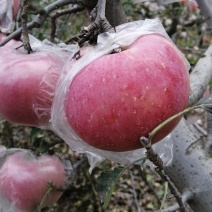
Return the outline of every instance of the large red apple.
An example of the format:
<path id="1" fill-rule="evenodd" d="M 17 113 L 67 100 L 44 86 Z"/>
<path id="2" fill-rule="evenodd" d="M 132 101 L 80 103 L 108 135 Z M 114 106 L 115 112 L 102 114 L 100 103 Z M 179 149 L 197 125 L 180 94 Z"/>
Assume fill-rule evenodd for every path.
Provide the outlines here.
<path id="1" fill-rule="evenodd" d="M 5 161 L 0 170 L 0 187 L 1 201 L 2 202 L 8 205 L 15 206 L 17 211 L 28 212 L 35 211 L 36 207 L 43 201 L 41 207 L 50 206 L 58 200 L 62 193 L 55 189 L 51 190 L 48 195 L 44 196 L 50 187 L 50 182 L 57 187 L 60 188 L 65 185 L 66 181 L 66 174 L 64 166 L 58 157 L 56 156 L 43 155 L 37 158 L 30 152 L 17 152 L 7 157 L 6 161 Z"/>
<path id="2" fill-rule="evenodd" d="M 157 34 L 150 34 L 142 36 L 126 49 L 119 53 L 105 55 L 92 62 L 80 71 L 73 79 L 66 96 L 65 108 L 67 119 L 70 125 L 80 138 L 92 146 L 100 149 L 114 151 L 125 151 L 137 149 L 142 147 L 139 141 L 140 136 L 147 136 L 156 127 L 168 118 L 181 111 L 186 107 L 189 95 L 189 75 L 185 60 L 177 48 L 167 39 Z M 179 121 L 179 118 L 161 130 L 153 139 L 153 143 L 159 141 L 172 131 Z"/>
<path id="3" fill-rule="evenodd" d="M 68 58 L 68 53 L 60 57 L 63 53 L 42 51 L 37 50 L 30 54 L 22 53 L 14 48 L 13 45 L 7 45 L 0 48 L 0 116 L 1 116 L 10 122 L 24 125 L 35 126 L 42 126 L 48 124 L 50 117 L 51 107 L 54 95 L 55 88 L 58 78 L 63 66 L 65 58 Z"/>

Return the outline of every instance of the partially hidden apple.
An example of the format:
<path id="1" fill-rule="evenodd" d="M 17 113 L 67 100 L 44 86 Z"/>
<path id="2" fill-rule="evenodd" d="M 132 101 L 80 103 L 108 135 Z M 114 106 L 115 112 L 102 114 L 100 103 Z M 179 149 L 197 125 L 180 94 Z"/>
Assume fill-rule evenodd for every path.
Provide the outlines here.
<path id="1" fill-rule="evenodd" d="M 180 3 L 181 6 L 187 6 L 190 11 L 192 12 L 196 12 L 198 9 L 198 5 L 196 1 L 197 0 L 182 0 Z"/>
<path id="2" fill-rule="evenodd" d="M 23 125 L 34 126 L 44 126 L 48 124 L 50 117 L 51 107 L 54 95 L 55 87 L 60 73 L 64 64 L 65 60 L 69 55 L 60 53 L 56 51 L 55 52 L 38 50 L 30 54 L 14 49 L 14 45 L 8 44 L 0 48 L 0 116 L 10 122 Z"/>
<path id="3" fill-rule="evenodd" d="M 87 143 L 99 149 L 114 151 L 125 151 L 134 150 L 142 147 L 139 140 L 141 136 L 147 136 L 156 127 L 161 123 L 170 117 L 186 108 L 190 91 L 188 67 L 182 54 L 172 42 L 160 35 L 156 34 L 147 34 L 138 39 L 126 49 L 118 53 L 105 55 L 92 62 L 81 70 L 73 79 L 66 94 L 65 111 L 68 122 L 77 135 Z M 152 143 L 157 142 L 169 134 L 181 119 L 178 118 L 159 131 L 153 138 Z"/>
<path id="4" fill-rule="evenodd" d="M 0 185 L 1 207 L 5 207 L 4 204 L 6 204 L 14 208 L 13 211 L 30 212 L 35 211 L 38 206 L 41 208 L 52 205 L 54 203 L 59 199 L 63 192 L 57 190 L 56 188 L 61 188 L 66 185 L 67 179 L 66 172 L 64 166 L 60 160 L 57 156 L 44 155 L 37 157 L 29 151 L 18 151 L 13 154 L 8 156 L 0 169 Z M 52 183 L 55 188 L 50 189 Z"/>

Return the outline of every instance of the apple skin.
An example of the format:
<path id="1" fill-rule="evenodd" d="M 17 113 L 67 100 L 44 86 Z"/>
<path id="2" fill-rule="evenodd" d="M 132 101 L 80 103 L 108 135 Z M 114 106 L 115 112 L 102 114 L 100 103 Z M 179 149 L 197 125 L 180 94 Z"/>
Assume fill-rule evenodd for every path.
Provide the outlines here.
<path id="1" fill-rule="evenodd" d="M 13 45 L 10 45 L 11 40 L 7 45 L 0 48 L 0 97 L 0 116 L 12 123 L 30 126 L 44 126 L 48 124 L 50 117 L 51 107 L 54 95 L 55 88 L 58 78 L 63 66 L 65 57 L 63 58 L 58 56 L 57 53 L 46 52 L 42 52 L 38 50 L 30 54 L 22 53 L 14 49 Z"/>
<path id="2" fill-rule="evenodd" d="M 43 155 L 37 158 L 30 152 L 17 152 L 7 157 L 5 161 L 0 170 L 0 188 L 1 196 L 11 204 L 16 206 L 17 210 L 30 212 L 31 211 L 35 211 L 36 207 L 40 204 L 45 194 L 48 190 L 49 186 L 48 182 L 52 182 L 56 186 L 60 188 L 65 185 L 66 180 L 66 176 L 64 166 L 60 160 L 57 156 Z M 46 196 L 46 197 L 42 205 L 42 207 L 50 206 L 58 200 L 63 192 L 54 190 Z"/>
<path id="3" fill-rule="evenodd" d="M 186 108 L 190 90 L 188 69 L 182 56 L 178 49 L 169 41 L 165 38 L 156 34 L 149 34 L 141 37 L 125 50 L 119 53 L 105 55 L 92 62 L 80 71 L 73 79 L 66 94 L 65 109 L 66 117 L 70 125 L 80 138 L 90 145 L 99 149 L 114 151 L 125 151 L 134 150 L 142 147 L 139 141 L 141 136 L 147 136 L 156 127 L 161 123 L 170 117 Z M 169 134 L 181 119 L 178 119 L 173 121 L 154 136 L 152 143 L 157 142 Z"/>

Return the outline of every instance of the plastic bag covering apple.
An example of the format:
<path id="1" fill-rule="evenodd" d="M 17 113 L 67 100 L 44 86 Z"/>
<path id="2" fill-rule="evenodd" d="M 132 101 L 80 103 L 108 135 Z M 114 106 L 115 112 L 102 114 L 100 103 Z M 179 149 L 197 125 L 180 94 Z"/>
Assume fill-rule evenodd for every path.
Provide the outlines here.
<path id="1" fill-rule="evenodd" d="M 14 25 L 14 19 L 16 18 L 19 8 L 20 4 L 20 0 L 0 0 L 0 31 L 4 33 L 11 33 L 13 31 Z"/>
<path id="2" fill-rule="evenodd" d="M 30 42 L 34 52 L 28 55 L 23 48 L 15 49 L 17 43 L 10 44 L 11 42 L 0 48 L 0 91 L 0 116 L 12 123 L 23 125 L 31 126 L 48 127 L 49 122 L 52 102 L 56 85 L 59 75 L 66 60 L 72 53 L 76 51 L 77 46 L 66 46 L 60 47 L 57 45 L 50 44 L 45 41 L 42 42 L 31 36 L 30 37 Z M 22 44 L 18 41 L 19 46 Z"/>
<path id="3" fill-rule="evenodd" d="M 5 212 L 32 212 L 36 210 L 38 206 L 41 208 L 52 205 L 54 203 L 59 199 L 62 194 L 62 192 L 55 189 L 50 189 L 50 183 L 58 188 L 62 188 L 68 185 L 73 169 L 69 161 L 62 161 L 58 156 L 54 155 L 47 155 L 35 156 L 31 151 L 22 149 L 7 149 L 1 146 L 0 151 L 0 211 Z"/>
<path id="4" fill-rule="evenodd" d="M 138 96 L 130 96 L 130 102 L 134 101 L 133 108 L 124 101 L 119 104 L 119 100 L 122 101 L 123 93 L 115 93 L 123 91 L 126 82 L 129 90 L 133 92 L 134 88 L 139 87 L 142 76 L 133 78 L 137 82 L 129 84 L 128 77 L 117 90 L 110 89 L 118 84 L 120 80 L 130 66 L 135 67 L 134 56 L 130 54 L 126 57 L 128 62 L 124 65 L 121 65 L 120 72 L 116 74 L 105 71 L 105 67 L 110 69 L 111 66 L 117 64 L 117 70 L 119 67 L 118 63 L 125 62 L 121 60 L 112 61 L 112 59 L 105 64 L 103 58 L 95 74 L 90 72 L 96 68 L 93 62 L 99 61 L 104 55 L 112 57 L 112 52 L 122 50 L 123 54 L 115 53 L 114 55 L 118 54 L 117 56 L 125 54 L 125 50 L 138 39 L 144 39 L 146 44 L 159 37 L 159 41 L 153 44 L 148 52 L 144 52 L 142 56 L 138 53 L 136 57 L 138 60 L 147 64 L 146 71 L 150 70 L 148 82 L 154 79 L 154 86 L 145 83 L 145 88 L 140 89 L 150 91 L 155 85 L 157 89 L 165 76 L 159 76 L 162 74 L 161 70 L 168 64 L 162 63 L 166 56 L 162 50 L 160 52 L 160 41 L 165 42 L 173 48 L 177 55 L 175 59 L 179 59 L 181 68 L 178 72 L 184 71 L 185 79 L 177 78 L 178 83 L 174 85 L 170 82 L 166 90 L 164 87 L 162 94 L 170 88 L 184 86 L 185 93 L 181 94 L 177 97 L 173 95 L 173 101 L 178 101 L 182 94 L 183 98 L 183 104 L 173 110 L 174 114 L 186 107 L 189 94 L 189 74 L 188 76 L 189 65 L 186 59 L 174 45 L 166 33 L 161 23 L 158 19 L 148 20 L 133 22 L 121 25 L 116 28 L 117 33 L 109 33 L 101 34 L 98 38 L 98 45 L 95 47 L 88 47 L 81 50 L 81 58 L 77 60 L 72 59 L 65 65 L 57 85 L 51 114 L 52 120 L 52 129 L 62 138 L 67 142 L 74 151 L 87 153 L 92 168 L 98 163 L 105 158 L 112 160 L 119 163 L 130 163 L 145 155 L 139 150 L 132 150 L 142 147 L 139 141 L 140 136 L 142 136 L 143 129 L 149 130 L 145 125 L 148 121 L 151 125 L 151 119 L 142 120 L 139 114 L 145 109 L 147 114 L 153 117 L 160 112 L 161 100 L 160 93 L 151 97 L 151 101 L 147 99 L 143 100 L 138 106 L 135 111 L 134 106 Z M 120 106 L 117 108 L 112 108 L 109 113 L 109 121 L 116 120 L 117 115 L 121 112 L 125 127 L 123 131 L 118 125 L 111 124 L 105 125 L 106 118 L 105 113 L 112 100 L 115 104 Z M 170 157 L 166 157 L 167 155 L 171 156 L 170 150 L 172 145 L 168 140 L 172 139 L 168 137 L 165 142 L 162 142 L 163 150 L 162 154 L 166 159 L 165 164 L 170 163 Z M 87 80 L 76 81 L 80 74 L 88 67 L 92 67 L 88 74 Z M 82 123 L 70 124 L 74 115 L 80 115 L 84 120 Z M 93 113 L 99 113 L 93 116 L 94 120 L 99 120 L 96 125 L 98 129 L 91 128 L 93 122 L 88 123 Z M 101 109 L 102 102 L 94 106 L 92 112 L 90 103 L 93 104 L 96 100 L 104 101 L 105 108 Z M 151 65 L 157 64 L 159 58 L 158 74 L 154 75 L 154 69 Z M 76 82 L 80 89 L 76 92 L 72 93 L 72 86 Z M 90 97 L 84 95 L 77 99 L 72 95 L 81 95 L 85 90 Z M 100 92 L 105 81 L 109 83 L 104 89 L 103 96 Z M 89 137 L 89 135 L 101 135 L 96 137 L 95 144 Z M 136 133 L 138 137 L 137 140 L 130 143 L 131 137 L 135 137 Z M 144 54 L 151 54 L 146 61 Z M 166 111 L 170 107 L 169 103 L 164 109 Z M 115 140 L 111 139 L 118 132 L 119 137 L 115 136 Z M 175 72 L 174 65 L 174 61 L 172 61 L 173 72 Z M 148 102 L 147 107 L 143 107 L 144 102 Z M 90 88 L 94 89 L 91 93 L 87 92 Z M 93 80 L 96 76 L 100 77 L 94 82 Z M 172 127 L 176 126 L 179 120 L 176 121 Z M 79 86 L 82 82 L 86 82 L 83 86 Z M 73 104 L 75 107 L 68 107 Z M 106 137 L 104 133 L 107 133 L 108 137 Z M 96 88 L 95 83 L 99 84 Z M 144 48 L 138 45 L 138 48 Z M 133 122 L 133 116 L 136 117 Z M 151 111 L 155 108 L 154 113 Z M 149 40 L 145 38 L 149 36 Z M 75 105 L 79 103 L 79 107 Z M 135 133 L 135 129 L 139 130 Z M 95 100 L 92 99 L 95 95 Z M 160 113 L 163 115 L 164 111 Z M 79 130 L 79 126 L 82 131 Z"/>

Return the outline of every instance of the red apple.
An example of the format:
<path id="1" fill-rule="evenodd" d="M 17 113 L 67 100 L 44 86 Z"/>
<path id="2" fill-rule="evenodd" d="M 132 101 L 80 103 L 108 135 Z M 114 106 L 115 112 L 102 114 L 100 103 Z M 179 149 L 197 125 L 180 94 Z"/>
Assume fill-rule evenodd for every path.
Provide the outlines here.
<path id="1" fill-rule="evenodd" d="M 56 84 L 64 63 L 64 59 L 69 56 L 68 54 L 63 57 L 58 57 L 59 52 L 42 52 L 38 50 L 30 54 L 22 53 L 19 51 L 14 49 L 12 45 L 7 45 L 0 48 L 0 116 L 1 116 L 10 122 L 24 125 L 35 126 L 42 126 L 48 124 L 50 117 L 50 113 Z"/>
<path id="2" fill-rule="evenodd" d="M 1 198 L 8 204 L 12 205 L 16 207 L 18 211 L 27 211 L 25 212 L 35 211 L 36 207 L 40 204 L 50 187 L 49 182 L 56 186 L 60 188 L 65 185 L 66 181 L 66 175 L 64 166 L 60 160 L 57 156 L 44 155 L 37 157 L 30 152 L 26 151 L 19 151 L 7 157 L 0 170 L 0 188 Z M 43 202 L 42 207 L 50 206 L 58 200 L 62 193 L 54 188 L 45 198 Z"/>
<path id="3" fill-rule="evenodd" d="M 142 36 L 126 49 L 119 53 L 105 55 L 92 62 L 84 68 L 74 77 L 66 95 L 65 108 L 67 119 L 70 125 L 79 137 L 89 144 L 99 149 L 114 151 L 125 151 L 137 149 L 142 147 L 139 141 L 141 136 L 147 136 L 156 127 L 161 123 L 170 117 L 186 108 L 190 90 L 188 69 L 186 65 L 185 60 L 177 48 L 168 40 L 162 36 L 157 34 L 150 34 Z M 152 143 L 159 141 L 172 131 L 179 121 L 179 118 L 161 130 L 153 139 Z"/>

